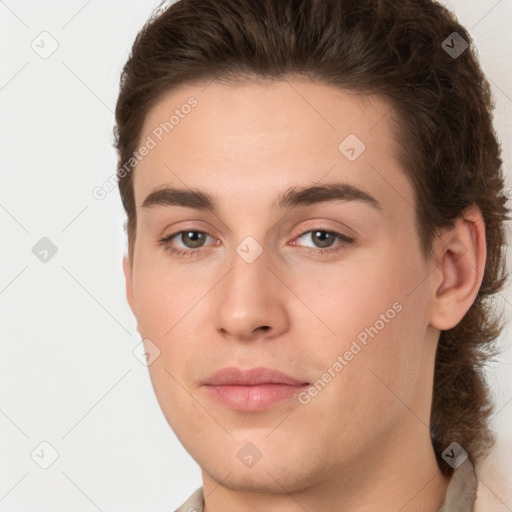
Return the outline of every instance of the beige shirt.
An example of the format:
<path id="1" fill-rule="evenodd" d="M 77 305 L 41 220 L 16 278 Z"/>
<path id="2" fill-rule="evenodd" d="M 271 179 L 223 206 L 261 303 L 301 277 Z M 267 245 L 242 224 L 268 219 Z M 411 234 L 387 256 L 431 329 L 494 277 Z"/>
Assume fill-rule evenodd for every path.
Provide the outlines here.
<path id="1" fill-rule="evenodd" d="M 468 458 L 459 466 L 455 469 L 448 486 L 445 501 L 436 512 L 473 512 L 476 498 L 477 482 L 475 471 L 473 465 Z M 175 512 L 204 512 L 204 496 L 203 487 L 200 487 L 193 493 L 185 503 L 178 508 Z"/>

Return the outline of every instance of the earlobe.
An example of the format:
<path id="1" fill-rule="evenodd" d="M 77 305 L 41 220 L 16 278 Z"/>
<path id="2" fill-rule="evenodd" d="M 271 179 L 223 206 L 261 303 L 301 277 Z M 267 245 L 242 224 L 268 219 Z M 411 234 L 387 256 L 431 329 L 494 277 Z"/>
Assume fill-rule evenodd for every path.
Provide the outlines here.
<path id="1" fill-rule="evenodd" d="M 131 309 L 133 314 L 136 316 L 134 301 L 133 286 L 133 270 L 129 258 L 125 255 L 123 258 L 123 270 L 125 278 L 126 286 L 126 295 L 128 303 Z"/>
<path id="2" fill-rule="evenodd" d="M 453 328 L 460 322 L 475 300 L 482 281 L 485 267 L 486 255 L 485 225 L 480 210 L 474 205 L 465 210 L 461 216 L 454 221 L 454 226 L 446 229 L 436 242 L 436 264 L 443 277 L 441 284 L 433 288 L 432 306 L 430 318 L 430 324 L 440 330 L 447 330 Z"/>

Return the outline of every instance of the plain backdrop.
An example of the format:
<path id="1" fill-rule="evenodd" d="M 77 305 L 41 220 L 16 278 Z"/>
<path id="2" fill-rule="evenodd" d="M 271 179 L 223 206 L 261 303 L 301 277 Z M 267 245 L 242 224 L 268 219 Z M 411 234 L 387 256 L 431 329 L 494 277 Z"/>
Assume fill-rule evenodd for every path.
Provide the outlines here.
<path id="1" fill-rule="evenodd" d="M 127 304 L 121 262 L 126 247 L 123 226 L 125 219 L 117 188 L 98 201 L 91 192 L 116 173 L 116 156 L 113 143 L 114 114 L 120 73 L 135 36 L 158 3 L 152 0 L 71 0 L 65 1 L 0 0 L 0 235 L 0 512 L 174 511 L 201 483 L 200 470 L 173 435 L 157 403 L 146 368 L 132 353 L 140 341 L 133 316 Z M 470 31 L 496 101 L 495 125 L 503 147 L 507 181 L 511 185 L 512 137 L 512 2 L 508 0 L 452 0 L 446 3 Z M 512 381 L 511 376 L 512 354 L 508 325 L 502 335 L 503 352 L 499 360 L 489 366 L 487 374 L 496 396 L 497 412 L 493 420 L 500 442 L 482 470 L 480 492 L 493 496 L 498 504 L 494 510 L 512 510 L 511 491 L 503 483 L 511 472 Z M 509 321 L 512 301 L 509 287 L 498 301 Z"/>

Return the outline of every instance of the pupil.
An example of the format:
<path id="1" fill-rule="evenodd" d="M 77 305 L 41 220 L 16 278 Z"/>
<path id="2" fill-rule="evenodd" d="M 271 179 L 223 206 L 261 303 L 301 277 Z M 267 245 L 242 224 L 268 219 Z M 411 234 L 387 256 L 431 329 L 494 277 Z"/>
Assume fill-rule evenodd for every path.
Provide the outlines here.
<path id="1" fill-rule="evenodd" d="M 201 242 L 202 233 L 196 232 L 188 232 L 183 235 L 189 237 L 192 239 L 192 244 L 193 248 L 199 247 Z M 185 245 L 187 245 L 186 242 Z"/>
<path id="2" fill-rule="evenodd" d="M 317 238 L 319 234 L 324 234 L 324 236 L 319 236 L 320 240 L 320 246 L 323 247 L 328 247 L 333 244 L 332 243 L 332 238 L 331 234 L 325 231 L 318 231 L 314 233 L 315 238 L 316 236 Z M 329 238 L 331 238 L 330 242 Z"/>

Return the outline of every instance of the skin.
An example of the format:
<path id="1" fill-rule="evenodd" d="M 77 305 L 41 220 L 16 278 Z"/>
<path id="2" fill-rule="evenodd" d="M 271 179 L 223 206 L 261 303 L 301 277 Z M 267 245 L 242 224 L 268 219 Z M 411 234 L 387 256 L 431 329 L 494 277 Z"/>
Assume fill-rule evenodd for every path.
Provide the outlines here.
<path id="1" fill-rule="evenodd" d="M 137 221 L 133 262 L 124 257 L 127 297 L 143 339 L 150 339 L 161 353 L 149 367 L 153 387 L 167 421 L 189 453 L 201 467 L 208 512 L 335 510 L 340 512 L 435 511 L 444 500 L 449 479 L 442 476 L 435 459 L 428 429 L 432 396 L 434 358 L 440 330 L 455 327 L 472 304 L 480 287 L 485 261 L 485 230 L 480 212 L 473 207 L 436 239 L 434 256 L 426 262 L 414 224 L 414 191 L 393 153 L 394 142 L 387 101 L 376 96 L 365 99 L 331 87 L 296 78 L 265 83 L 191 84 L 169 93 L 148 113 L 141 136 L 141 141 L 193 95 L 199 104 L 139 163 L 134 175 Z M 364 329 L 371 326 L 397 302 L 402 308 L 307 405 L 292 397 L 260 412 L 236 412 L 212 400 L 201 382 L 214 371 L 225 366 L 271 366 L 311 384 L 323 375 Z M 381 211 L 362 201 L 334 201 L 274 211 L 268 205 L 290 187 L 342 181 L 364 190 L 381 202 Z M 147 196 L 164 185 L 200 189 L 218 198 L 219 210 L 211 212 L 180 206 L 141 207 Z M 175 256 L 157 241 L 181 230 L 208 233 L 198 254 L 190 257 Z M 342 249 L 316 257 L 306 251 L 328 247 L 314 234 L 319 230 L 338 232 L 356 239 L 352 246 L 337 238 L 330 247 Z M 350 133 L 365 143 L 367 149 L 352 163 L 337 148 Z M 235 250 L 250 235 L 264 251 L 249 264 Z M 236 453 L 249 442 L 261 452 L 261 459 L 250 468 L 243 465 Z M 194 239 L 177 236 L 168 244 L 179 249 L 194 250 Z"/>

